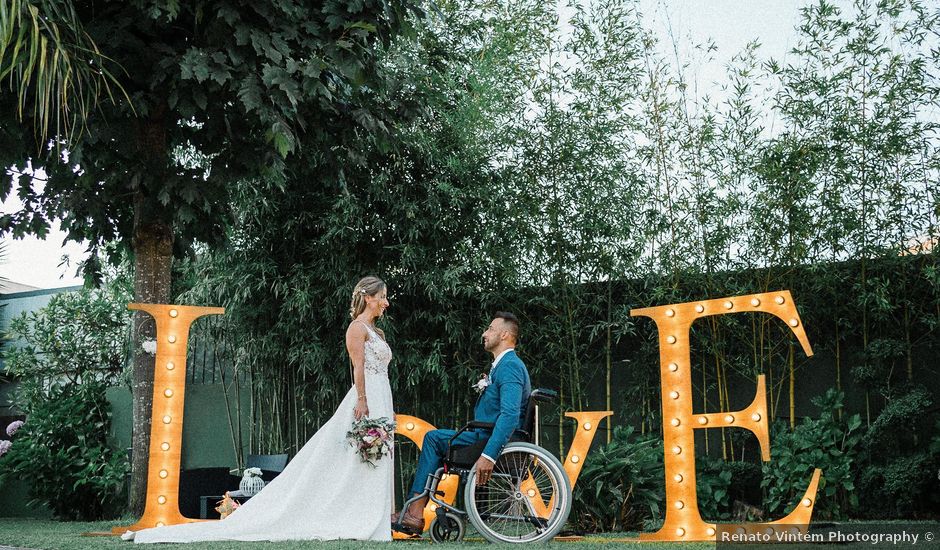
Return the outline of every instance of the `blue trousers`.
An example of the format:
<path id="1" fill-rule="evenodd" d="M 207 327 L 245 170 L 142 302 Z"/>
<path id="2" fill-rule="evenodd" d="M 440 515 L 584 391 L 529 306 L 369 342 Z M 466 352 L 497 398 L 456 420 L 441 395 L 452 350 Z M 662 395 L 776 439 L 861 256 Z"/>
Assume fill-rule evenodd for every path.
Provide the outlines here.
<path id="1" fill-rule="evenodd" d="M 412 495 L 423 493 L 428 479 L 441 465 L 448 447 L 448 441 L 455 435 L 456 430 L 440 429 L 430 431 L 425 435 L 418 462 L 415 478 L 411 489 Z M 452 445 L 466 446 L 488 439 L 491 435 L 489 431 L 482 430 L 480 431 L 466 431 L 462 433 L 453 441 Z"/>

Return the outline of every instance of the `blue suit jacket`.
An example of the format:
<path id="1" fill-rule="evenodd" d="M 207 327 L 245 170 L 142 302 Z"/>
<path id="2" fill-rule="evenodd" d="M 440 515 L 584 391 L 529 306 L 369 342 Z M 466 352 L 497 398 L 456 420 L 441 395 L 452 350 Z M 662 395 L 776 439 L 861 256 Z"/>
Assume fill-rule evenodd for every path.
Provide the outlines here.
<path id="1" fill-rule="evenodd" d="M 522 425 L 531 388 L 529 374 L 524 364 L 514 351 L 508 351 L 494 368 L 491 375 L 491 384 L 485 388 L 474 409 L 474 420 L 482 422 L 490 422 L 495 424 L 494 428 L 483 453 L 495 460 L 515 430 Z"/>

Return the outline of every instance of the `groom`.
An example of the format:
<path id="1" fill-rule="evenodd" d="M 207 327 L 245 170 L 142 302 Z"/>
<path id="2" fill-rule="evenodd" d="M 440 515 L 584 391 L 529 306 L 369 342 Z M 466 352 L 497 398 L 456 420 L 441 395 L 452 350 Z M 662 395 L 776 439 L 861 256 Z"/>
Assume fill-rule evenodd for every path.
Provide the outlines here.
<path id="1" fill-rule="evenodd" d="M 478 484 L 485 484 L 492 474 L 496 458 L 515 430 L 522 425 L 531 386 L 528 372 L 524 364 L 514 352 L 519 333 L 519 322 L 514 314 L 506 312 L 497 312 L 482 336 L 485 349 L 493 355 L 494 359 L 488 378 L 489 384 L 483 390 L 474 410 L 474 421 L 496 424 L 492 430 L 465 431 L 451 443 L 456 446 L 465 446 L 489 439 L 482 454 L 475 464 Z M 450 439 L 457 433 L 453 430 L 434 430 L 427 433 L 424 439 L 410 495 L 423 493 L 428 477 L 440 467 Z M 424 529 L 423 511 L 428 501 L 427 496 L 412 503 L 405 512 L 399 524 L 414 534 L 420 534 Z"/>

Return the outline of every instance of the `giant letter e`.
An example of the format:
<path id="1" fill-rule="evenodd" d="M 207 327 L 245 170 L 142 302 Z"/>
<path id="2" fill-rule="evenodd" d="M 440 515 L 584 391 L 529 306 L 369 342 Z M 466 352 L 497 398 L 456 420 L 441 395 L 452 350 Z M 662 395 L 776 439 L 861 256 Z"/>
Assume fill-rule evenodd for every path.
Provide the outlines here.
<path id="1" fill-rule="evenodd" d="M 654 534 L 640 534 L 640 540 L 663 541 L 716 541 L 716 525 L 703 522 L 697 505 L 694 430 L 717 427 L 733 427 L 747 429 L 755 434 L 759 442 L 763 461 L 770 461 L 769 436 L 764 375 L 758 376 L 756 396 L 750 406 L 739 411 L 693 414 L 692 386 L 689 337 L 691 324 L 697 319 L 715 315 L 743 312 L 766 312 L 783 320 L 796 335 L 807 355 L 813 353 L 789 291 L 782 291 L 631 310 L 631 315 L 651 317 L 658 327 L 661 366 L 662 406 L 666 499 L 666 516 L 662 528 Z M 808 525 L 811 516 L 821 471 L 816 468 L 811 481 L 798 507 L 784 518 L 770 524 Z"/>

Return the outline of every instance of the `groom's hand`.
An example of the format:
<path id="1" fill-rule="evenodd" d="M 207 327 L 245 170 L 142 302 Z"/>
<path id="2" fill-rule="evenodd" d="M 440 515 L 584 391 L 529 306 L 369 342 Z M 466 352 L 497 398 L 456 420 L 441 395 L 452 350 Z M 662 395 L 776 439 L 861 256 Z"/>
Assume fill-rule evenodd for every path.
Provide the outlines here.
<path id="1" fill-rule="evenodd" d="M 477 474 L 477 485 L 483 485 L 488 482 L 492 474 L 494 463 L 489 460 L 488 458 L 481 456 L 477 461 L 475 466 Z"/>

